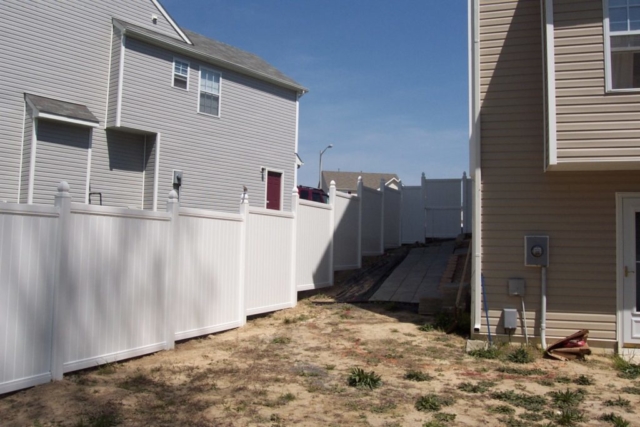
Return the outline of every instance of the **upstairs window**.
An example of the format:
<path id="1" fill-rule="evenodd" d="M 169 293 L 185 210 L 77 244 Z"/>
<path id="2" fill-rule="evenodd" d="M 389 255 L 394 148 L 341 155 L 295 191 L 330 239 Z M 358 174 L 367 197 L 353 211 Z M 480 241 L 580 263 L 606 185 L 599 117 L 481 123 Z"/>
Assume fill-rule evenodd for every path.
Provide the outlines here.
<path id="1" fill-rule="evenodd" d="M 220 73 L 206 68 L 200 68 L 199 101 L 199 105 L 198 112 L 215 116 L 219 116 L 220 104 Z"/>
<path id="2" fill-rule="evenodd" d="M 605 4 L 605 29 L 607 48 L 606 58 L 607 68 L 607 89 L 612 90 L 627 90 L 640 89 L 640 0 L 607 0 Z"/>
<path id="3" fill-rule="evenodd" d="M 174 59 L 173 76 L 173 81 L 172 86 L 178 88 L 188 90 L 189 70 L 189 63 L 178 59 Z"/>

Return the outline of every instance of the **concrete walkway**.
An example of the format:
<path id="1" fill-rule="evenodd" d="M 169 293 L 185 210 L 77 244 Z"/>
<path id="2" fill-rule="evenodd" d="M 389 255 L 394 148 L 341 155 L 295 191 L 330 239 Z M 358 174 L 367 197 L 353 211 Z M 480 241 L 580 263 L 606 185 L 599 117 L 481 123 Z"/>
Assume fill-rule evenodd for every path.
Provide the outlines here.
<path id="1" fill-rule="evenodd" d="M 421 297 L 441 298 L 439 287 L 441 278 L 446 269 L 449 259 L 453 252 L 455 245 L 455 241 L 445 241 L 438 245 L 433 245 L 422 248 L 413 249 L 405 259 L 390 275 L 370 299 L 370 301 L 390 301 L 408 303 L 419 303 Z"/>

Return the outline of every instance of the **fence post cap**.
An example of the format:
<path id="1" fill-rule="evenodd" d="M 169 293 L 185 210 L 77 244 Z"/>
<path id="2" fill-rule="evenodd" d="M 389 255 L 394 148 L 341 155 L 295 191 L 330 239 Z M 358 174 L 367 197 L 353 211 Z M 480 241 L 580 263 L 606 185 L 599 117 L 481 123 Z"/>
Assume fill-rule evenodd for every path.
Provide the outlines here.
<path id="1" fill-rule="evenodd" d="M 298 195 L 299 193 L 298 189 L 297 187 L 293 187 L 292 190 L 292 195 Z"/>
<path id="2" fill-rule="evenodd" d="M 358 176 L 358 183 L 361 183 L 362 181 L 362 177 L 360 176 Z"/>
<path id="3" fill-rule="evenodd" d="M 331 180 L 330 185 L 331 187 L 335 187 L 336 186 L 336 182 L 333 180 Z"/>
<path id="4" fill-rule="evenodd" d="M 60 193 L 69 193 L 70 189 L 70 185 L 65 181 L 61 181 L 58 185 L 57 187 L 57 191 Z"/>
<path id="5" fill-rule="evenodd" d="M 171 190 L 168 195 L 168 197 L 169 201 L 173 202 L 178 200 L 178 194 L 175 190 Z"/>

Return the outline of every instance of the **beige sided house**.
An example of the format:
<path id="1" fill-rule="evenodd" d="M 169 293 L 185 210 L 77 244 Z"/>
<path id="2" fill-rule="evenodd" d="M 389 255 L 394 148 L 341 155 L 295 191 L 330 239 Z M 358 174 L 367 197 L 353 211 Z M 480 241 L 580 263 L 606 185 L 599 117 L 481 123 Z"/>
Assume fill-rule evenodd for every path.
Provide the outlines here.
<path id="1" fill-rule="evenodd" d="M 487 335 L 487 318 L 492 334 L 503 335 L 512 332 L 517 340 L 524 336 L 521 297 L 509 295 L 508 284 L 510 278 L 525 278 L 525 302 L 528 335 L 538 340 L 545 323 L 547 344 L 581 329 L 590 329 L 590 345 L 625 351 L 640 347 L 640 285 L 637 272 L 640 242 L 640 4 L 633 0 L 470 0 L 470 127 L 471 167 L 475 180 L 472 322 L 476 334 Z M 543 315 L 542 268 L 526 266 L 525 236 L 549 236 L 546 294 L 546 319 Z M 505 329 L 505 322 L 513 314 L 502 310 L 515 308 L 515 329 Z M 481 274 L 485 277 L 487 314 L 482 297 Z"/>

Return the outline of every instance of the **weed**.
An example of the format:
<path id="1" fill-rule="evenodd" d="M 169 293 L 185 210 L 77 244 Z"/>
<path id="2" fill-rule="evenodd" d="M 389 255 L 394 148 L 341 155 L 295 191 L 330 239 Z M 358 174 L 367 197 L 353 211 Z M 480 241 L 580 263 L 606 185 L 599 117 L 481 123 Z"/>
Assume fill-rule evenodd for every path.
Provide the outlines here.
<path id="1" fill-rule="evenodd" d="M 456 414 L 448 413 L 437 413 L 433 416 L 435 420 L 446 423 L 452 422 L 456 419 Z"/>
<path id="2" fill-rule="evenodd" d="M 444 406 L 449 406 L 455 403 L 455 398 L 448 396 L 444 396 L 442 397 L 432 393 L 425 395 L 418 398 L 415 404 L 415 408 L 419 411 L 423 411 L 434 412 L 440 411 Z"/>
<path id="3" fill-rule="evenodd" d="M 508 405 L 499 405 L 495 406 L 491 406 L 488 408 L 488 412 L 498 414 L 511 415 L 515 414 L 515 409 L 512 407 Z"/>
<path id="4" fill-rule="evenodd" d="M 515 406 L 521 407 L 527 410 L 535 412 L 542 410 L 547 403 L 546 399 L 541 396 L 522 394 L 524 393 L 517 393 L 512 390 L 504 391 L 493 392 L 490 396 L 494 399 L 510 403 Z"/>
<path id="5" fill-rule="evenodd" d="M 446 427 L 446 424 L 436 420 L 433 420 L 423 423 L 422 427 Z"/>
<path id="6" fill-rule="evenodd" d="M 335 365 L 331 364 L 326 364 L 325 367 L 325 369 L 329 371 L 329 370 L 333 370 L 335 369 Z"/>
<path id="7" fill-rule="evenodd" d="M 459 384 L 457 388 L 462 391 L 469 393 L 483 393 L 489 390 L 489 388 L 493 387 L 496 383 L 489 381 L 480 381 L 479 383 L 475 384 L 470 383 L 466 382 Z"/>
<path id="8" fill-rule="evenodd" d="M 503 418 L 499 420 L 504 423 L 507 427 L 529 427 L 530 424 L 528 422 L 522 421 L 512 417 L 508 418 Z"/>
<path id="9" fill-rule="evenodd" d="M 611 423 L 614 427 L 629 427 L 630 423 L 620 416 L 619 416 L 614 413 L 607 413 L 609 414 L 604 414 L 599 417 L 599 420 Z"/>
<path id="10" fill-rule="evenodd" d="M 139 372 L 133 376 L 129 376 L 123 381 L 118 384 L 119 387 L 132 392 L 137 393 L 145 392 L 149 390 L 156 385 L 155 381 L 144 374 Z"/>
<path id="11" fill-rule="evenodd" d="M 302 314 L 302 315 L 291 317 L 291 318 L 287 316 L 283 318 L 283 323 L 287 325 L 305 321 L 309 319 L 309 316 Z"/>
<path id="12" fill-rule="evenodd" d="M 291 338 L 287 337 L 276 337 L 272 339 L 271 343 L 274 344 L 288 344 L 291 342 Z"/>
<path id="13" fill-rule="evenodd" d="M 112 363 L 106 363 L 99 366 L 96 373 L 99 375 L 110 375 L 115 373 L 118 367 L 116 363 L 110 362 Z"/>
<path id="14" fill-rule="evenodd" d="M 87 415 L 87 422 L 86 424 L 83 417 L 73 427 L 114 427 L 120 425 L 122 422 L 122 418 L 118 410 L 113 403 L 109 402 L 95 412 Z"/>
<path id="15" fill-rule="evenodd" d="M 581 390 L 574 391 L 567 389 L 564 391 L 555 391 L 548 393 L 552 400 L 555 405 L 559 408 L 566 408 L 575 407 L 579 405 L 584 399 L 585 392 Z"/>
<path id="16" fill-rule="evenodd" d="M 631 386 L 629 387 L 625 387 L 620 390 L 624 393 L 636 395 L 640 395 L 640 387 L 635 386 Z"/>
<path id="17" fill-rule="evenodd" d="M 289 392 L 290 393 L 283 394 L 278 397 L 278 402 L 280 402 L 283 404 L 289 403 L 290 402 L 296 399 L 296 396 Z"/>
<path id="18" fill-rule="evenodd" d="M 353 387 L 373 389 L 381 386 L 381 376 L 374 373 L 374 371 L 367 372 L 358 367 L 354 367 L 350 369 L 350 374 L 347 380 L 348 385 Z"/>
<path id="19" fill-rule="evenodd" d="M 371 411 L 375 413 L 383 413 L 391 411 L 395 409 L 396 409 L 397 405 L 396 403 L 390 400 L 385 400 L 376 405 L 371 406 Z"/>
<path id="20" fill-rule="evenodd" d="M 434 325 L 430 323 L 426 323 L 418 327 L 418 330 L 425 332 L 430 332 L 435 330 Z"/>
<path id="21" fill-rule="evenodd" d="M 548 374 L 543 370 L 535 368 L 531 369 L 513 367 L 503 366 L 498 368 L 497 367 L 497 371 L 502 373 L 515 375 L 528 376 L 540 376 Z"/>
<path id="22" fill-rule="evenodd" d="M 542 414 L 534 412 L 524 412 L 526 413 L 519 414 L 519 417 L 524 420 L 536 422 L 541 421 L 545 418 Z"/>
<path id="23" fill-rule="evenodd" d="M 580 375 L 573 381 L 575 384 L 583 386 L 588 386 L 593 385 L 595 384 L 594 380 L 590 377 L 585 375 Z"/>
<path id="24" fill-rule="evenodd" d="M 564 376 L 559 376 L 555 378 L 555 382 L 561 384 L 567 384 L 571 383 L 571 378 Z"/>
<path id="25" fill-rule="evenodd" d="M 626 409 L 630 409 L 631 402 L 629 400 L 622 398 L 619 396 L 617 399 L 613 400 L 607 400 L 603 402 L 605 406 L 612 407 L 621 407 Z"/>
<path id="26" fill-rule="evenodd" d="M 468 353 L 472 357 L 484 359 L 497 359 L 500 357 L 501 353 L 499 349 L 495 347 L 490 347 L 486 349 L 481 349 L 473 350 Z"/>
<path id="27" fill-rule="evenodd" d="M 394 352 L 388 352 L 390 353 L 386 353 L 384 357 L 388 359 L 399 359 L 404 357 L 402 354 Z"/>
<path id="28" fill-rule="evenodd" d="M 561 410 L 561 413 L 554 416 L 553 421 L 557 424 L 561 426 L 574 426 L 578 423 L 585 421 L 585 418 L 582 412 L 581 412 L 575 408 L 565 408 Z"/>
<path id="29" fill-rule="evenodd" d="M 428 374 L 421 371 L 415 370 L 410 370 L 405 373 L 405 374 L 403 378 L 407 380 L 419 382 L 427 381 L 431 381 L 433 378 L 432 376 Z"/>
<path id="30" fill-rule="evenodd" d="M 547 378 L 544 378 L 537 381 L 538 384 L 548 387 L 554 387 L 555 385 L 555 383 L 551 380 Z"/>
<path id="31" fill-rule="evenodd" d="M 530 363 L 534 361 L 533 355 L 531 353 L 526 347 L 522 346 L 507 354 L 507 360 L 514 363 L 523 364 Z"/>
<path id="32" fill-rule="evenodd" d="M 640 377 L 640 365 L 629 362 L 624 359 L 617 354 L 613 359 L 615 369 L 619 371 L 618 376 L 625 379 L 635 379 Z"/>

